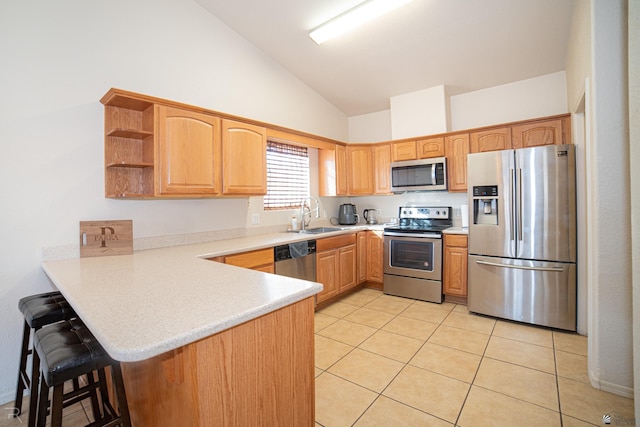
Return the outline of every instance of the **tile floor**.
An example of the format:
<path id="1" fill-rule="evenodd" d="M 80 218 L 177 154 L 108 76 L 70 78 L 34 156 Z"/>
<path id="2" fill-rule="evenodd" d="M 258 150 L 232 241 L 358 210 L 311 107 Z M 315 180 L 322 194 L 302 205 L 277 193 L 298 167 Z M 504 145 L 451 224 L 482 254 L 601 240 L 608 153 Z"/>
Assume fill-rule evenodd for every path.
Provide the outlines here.
<path id="1" fill-rule="evenodd" d="M 587 375 L 587 345 L 585 337 L 468 314 L 466 306 L 447 303 L 441 305 L 384 295 L 378 290 L 362 289 L 317 312 L 315 316 L 316 340 L 316 427 L 371 426 L 563 426 L 574 427 L 595 425 L 603 426 L 603 414 L 612 414 L 612 425 L 633 425 L 633 400 L 600 391 L 590 386 Z M 90 410 L 79 403 L 65 410 L 64 426 L 83 426 L 89 422 Z M 0 427 L 26 425 L 27 403 L 20 418 L 12 418 L 12 403 L 0 406 Z"/>
<path id="2" fill-rule="evenodd" d="M 315 316 L 316 344 L 316 426 L 334 427 L 343 426 L 577 426 L 603 425 L 603 415 L 612 414 L 612 425 L 634 425 L 633 400 L 597 390 L 590 385 L 587 374 L 587 337 L 469 314 L 466 306 L 448 303 L 436 304 L 385 295 L 373 289 L 362 289 L 317 312 Z"/>

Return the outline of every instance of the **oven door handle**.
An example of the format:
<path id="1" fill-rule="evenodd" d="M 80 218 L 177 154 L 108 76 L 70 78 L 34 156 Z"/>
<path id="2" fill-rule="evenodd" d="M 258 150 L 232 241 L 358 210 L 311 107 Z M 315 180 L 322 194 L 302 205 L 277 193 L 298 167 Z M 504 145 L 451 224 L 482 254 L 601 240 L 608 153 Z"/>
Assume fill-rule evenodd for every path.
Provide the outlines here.
<path id="1" fill-rule="evenodd" d="M 441 235 L 440 234 L 430 233 L 411 233 L 391 232 L 384 232 L 384 236 L 400 237 L 425 238 L 430 238 L 441 239 Z"/>
<path id="2" fill-rule="evenodd" d="M 528 270 L 548 272 L 562 272 L 565 270 L 561 267 L 538 267 L 524 266 L 512 265 L 496 263 L 480 260 L 476 260 L 476 264 L 505 268 L 516 269 Z"/>

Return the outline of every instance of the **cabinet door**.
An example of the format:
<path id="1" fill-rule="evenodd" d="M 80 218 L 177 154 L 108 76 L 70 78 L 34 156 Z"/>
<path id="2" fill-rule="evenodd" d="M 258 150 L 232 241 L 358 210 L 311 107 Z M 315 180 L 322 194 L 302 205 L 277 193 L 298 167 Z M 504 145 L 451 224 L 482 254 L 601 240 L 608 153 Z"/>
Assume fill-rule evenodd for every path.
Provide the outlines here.
<path id="1" fill-rule="evenodd" d="M 358 284 L 362 283 L 366 281 L 367 271 L 367 231 L 362 231 L 357 233 L 357 282 Z"/>
<path id="2" fill-rule="evenodd" d="M 316 267 L 317 281 L 323 285 L 323 291 L 317 294 L 317 303 L 322 302 L 338 294 L 338 283 L 339 273 L 338 250 L 335 249 L 316 253 Z"/>
<path id="3" fill-rule="evenodd" d="M 558 119 L 522 125 L 512 127 L 512 139 L 514 148 L 524 148 L 547 145 L 563 144 L 562 120 Z"/>
<path id="4" fill-rule="evenodd" d="M 465 134 L 451 135 L 446 137 L 445 151 L 447 160 L 448 187 L 449 191 L 467 191 L 467 155 L 469 152 L 469 134 Z"/>
<path id="5" fill-rule="evenodd" d="M 158 194 L 163 195 L 186 195 L 207 196 L 219 193 L 220 143 L 220 119 L 213 116 L 165 106 L 157 106 L 157 123 L 159 167 L 157 171 Z"/>
<path id="6" fill-rule="evenodd" d="M 336 145 L 336 149 L 335 153 L 336 159 L 335 158 L 336 164 L 336 178 L 336 195 L 347 195 L 348 193 L 347 152 L 346 147 L 341 145 Z"/>
<path id="7" fill-rule="evenodd" d="M 383 253 L 384 243 L 382 231 L 367 231 L 367 281 L 382 283 L 383 281 Z"/>
<path id="8" fill-rule="evenodd" d="M 512 148 L 511 132 L 511 128 L 506 127 L 476 132 L 470 133 L 471 139 L 471 153 L 481 152 L 503 150 Z"/>
<path id="9" fill-rule="evenodd" d="M 370 146 L 350 146 L 347 147 L 347 155 L 349 175 L 349 194 L 354 195 L 368 195 L 373 194 L 372 152 Z"/>
<path id="10" fill-rule="evenodd" d="M 441 157 L 445 155 L 445 148 L 444 137 L 439 137 L 437 138 L 433 138 L 421 140 L 417 140 L 417 155 L 419 159 L 428 158 Z"/>
<path id="11" fill-rule="evenodd" d="M 222 148 L 223 170 L 223 193 L 231 195 L 261 195 L 266 194 L 266 128 L 229 120 L 222 120 Z"/>
<path id="12" fill-rule="evenodd" d="M 392 144 L 392 161 L 414 160 L 417 159 L 416 142 L 414 141 L 405 141 L 401 142 L 396 142 Z"/>
<path id="13" fill-rule="evenodd" d="M 375 194 L 391 194 L 391 178 L 390 173 L 391 151 L 390 144 L 380 145 L 374 146 L 372 150 L 373 154 L 374 184 L 374 190 Z"/>
<path id="14" fill-rule="evenodd" d="M 443 292 L 448 295 L 467 296 L 467 265 L 468 261 L 467 236 L 461 235 L 445 235 L 443 285 Z"/>
<path id="15" fill-rule="evenodd" d="M 340 248 L 338 251 L 339 255 L 339 293 L 354 287 L 357 285 L 357 268 L 356 245 L 351 245 Z"/>

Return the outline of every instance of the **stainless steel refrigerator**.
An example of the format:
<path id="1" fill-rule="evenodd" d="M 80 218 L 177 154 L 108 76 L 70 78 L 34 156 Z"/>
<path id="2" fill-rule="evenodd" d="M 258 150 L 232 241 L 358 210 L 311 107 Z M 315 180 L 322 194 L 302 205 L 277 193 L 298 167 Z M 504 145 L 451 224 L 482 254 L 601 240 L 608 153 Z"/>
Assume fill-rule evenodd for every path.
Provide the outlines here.
<path id="1" fill-rule="evenodd" d="M 575 149 L 573 145 L 554 145 L 521 149 L 468 154 L 469 232 L 468 301 L 469 311 L 528 323 L 572 331 L 576 331 L 576 249 Z"/>

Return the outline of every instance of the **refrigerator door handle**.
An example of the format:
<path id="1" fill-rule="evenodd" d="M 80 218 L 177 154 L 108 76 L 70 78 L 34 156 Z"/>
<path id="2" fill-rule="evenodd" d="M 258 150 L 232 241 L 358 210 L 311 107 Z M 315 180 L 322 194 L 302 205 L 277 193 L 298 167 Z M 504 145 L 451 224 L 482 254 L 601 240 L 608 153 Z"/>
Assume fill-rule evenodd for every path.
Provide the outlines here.
<path id="1" fill-rule="evenodd" d="M 525 270 L 529 270 L 551 272 L 562 272 L 565 270 L 561 267 L 534 267 L 526 266 L 510 265 L 490 262 L 482 260 L 476 260 L 476 264 L 478 264 L 497 267 L 508 268 Z"/>
<path id="2" fill-rule="evenodd" d="M 511 217 L 509 222 L 510 228 L 510 233 L 509 240 L 515 240 L 514 235 L 515 237 L 514 229 L 515 213 L 515 209 L 513 196 L 514 186 L 514 169 L 512 168 L 510 169 L 509 192 Z"/>
<path id="3" fill-rule="evenodd" d="M 523 222 L 522 215 L 523 217 L 522 204 L 523 195 L 522 192 L 522 169 L 518 169 L 518 195 L 517 216 L 518 220 L 517 231 L 517 240 L 522 241 L 523 232 L 522 230 L 523 226 Z"/>

